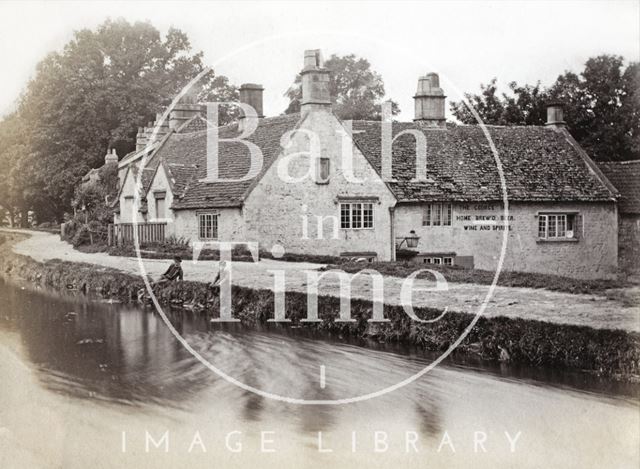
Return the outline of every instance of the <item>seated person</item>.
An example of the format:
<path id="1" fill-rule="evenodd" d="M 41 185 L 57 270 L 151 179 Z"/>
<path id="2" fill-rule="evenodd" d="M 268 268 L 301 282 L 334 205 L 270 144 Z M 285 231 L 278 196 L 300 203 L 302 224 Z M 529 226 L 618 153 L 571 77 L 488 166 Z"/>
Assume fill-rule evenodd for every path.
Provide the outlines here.
<path id="1" fill-rule="evenodd" d="M 155 284 L 158 284 L 178 280 L 183 281 L 183 271 L 181 267 L 181 262 L 182 260 L 180 256 L 174 256 L 174 263 L 170 265 L 166 272 L 165 272 Z"/>

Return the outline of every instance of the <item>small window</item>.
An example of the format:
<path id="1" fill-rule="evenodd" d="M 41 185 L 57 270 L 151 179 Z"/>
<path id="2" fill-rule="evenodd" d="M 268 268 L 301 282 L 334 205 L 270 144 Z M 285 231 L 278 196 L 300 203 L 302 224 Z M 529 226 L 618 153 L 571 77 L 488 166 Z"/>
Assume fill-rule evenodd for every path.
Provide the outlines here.
<path id="1" fill-rule="evenodd" d="M 355 229 L 362 228 L 362 204 L 351 204 L 351 228 Z"/>
<path id="2" fill-rule="evenodd" d="M 330 173 L 330 159 L 327 157 L 321 157 L 319 161 L 319 174 L 318 183 L 326 183 L 329 181 Z"/>
<path id="3" fill-rule="evenodd" d="M 441 224 L 441 216 L 442 206 L 439 204 L 434 204 L 431 209 L 432 215 L 432 225 L 435 226 L 440 226 Z"/>
<path id="4" fill-rule="evenodd" d="M 371 203 L 364 203 L 363 206 L 363 228 L 373 228 L 373 204 Z"/>
<path id="5" fill-rule="evenodd" d="M 121 215 L 123 215 L 126 219 L 126 217 L 130 217 L 133 210 L 134 202 L 134 197 L 132 196 L 125 196 L 124 198 L 124 202 Z"/>
<path id="6" fill-rule="evenodd" d="M 433 264 L 440 265 L 442 264 L 442 258 L 436 257 L 434 258 L 433 259 Z"/>
<path id="7" fill-rule="evenodd" d="M 424 213 L 423 222 L 423 226 L 430 226 L 431 224 L 431 204 L 427 204 Z"/>
<path id="8" fill-rule="evenodd" d="M 342 229 L 370 229 L 374 227 L 373 203 L 340 203 L 340 223 Z"/>
<path id="9" fill-rule="evenodd" d="M 546 214 L 538 214 L 538 237 L 541 239 L 555 240 L 562 239 L 571 239 L 576 238 L 577 233 L 575 232 L 576 220 L 578 215 L 574 214 L 552 213 Z"/>
<path id="10" fill-rule="evenodd" d="M 452 204 L 441 203 L 426 204 L 423 214 L 423 226 L 451 226 L 452 222 Z"/>
<path id="11" fill-rule="evenodd" d="M 166 194 L 163 190 L 162 192 L 155 192 L 154 195 L 155 204 L 156 212 L 156 219 L 166 219 L 166 207 L 165 200 Z"/>
<path id="12" fill-rule="evenodd" d="M 156 199 L 156 218 L 159 219 L 165 219 L 166 217 L 166 210 L 165 199 L 164 197 L 160 199 Z"/>
<path id="13" fill-rule="evenodd" d="M 341 227 L 342 229 L 346 229 L 351 228 L 351 213 L 350 215 L 351 204 L 341 204 Z"/>
<path id="14" fill-rule="evenodd" d="M 210 213 L 203 213 L 198 215 L 199 223 L 199 238 L 202 240 L 209 240 L 218 238 L 218 214 Z"/>
<path id="15" fill-rule="evenodd" d="M 445 265 L 449 265 L 449 266 L 453 265 L 453 258 L 451 257 L 444 257 L 443 260 L 443 264 Z"/>

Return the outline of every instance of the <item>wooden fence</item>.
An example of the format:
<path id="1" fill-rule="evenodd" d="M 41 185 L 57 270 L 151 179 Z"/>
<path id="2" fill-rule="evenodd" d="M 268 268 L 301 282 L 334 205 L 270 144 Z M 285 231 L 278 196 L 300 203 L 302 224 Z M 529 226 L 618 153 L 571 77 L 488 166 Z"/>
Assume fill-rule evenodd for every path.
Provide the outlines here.
<path id="1" fill-rule="evenodd" d="M 108 231 L 108 243 L 110 246 L 132 244 L 134 243 L 134 229 L 137 229 L 138 243 L 143 244 L 165 241 L 165 235 L 166 223 L 156 222 L 158 223 L 140 223 L 136 224 L 130 223 L 110 224 Z"/>

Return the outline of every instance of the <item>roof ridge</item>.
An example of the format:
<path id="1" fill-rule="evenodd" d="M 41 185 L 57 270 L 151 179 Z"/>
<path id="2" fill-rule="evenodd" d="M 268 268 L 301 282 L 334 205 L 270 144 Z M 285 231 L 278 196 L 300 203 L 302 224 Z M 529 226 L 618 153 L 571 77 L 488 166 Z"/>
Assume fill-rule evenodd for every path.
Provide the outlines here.
<path id="1" fill-rule="evenodd" d="M 494 128 L 517 129 L 529 129 L 533 128 L 538 129 L 544 129 L 553 130 L 552 128 L 546 125 L 526 125 L 516 124 L 512 125 L 494 124 L 484 124 L 447 123 L 449 124 L 453 124 L 453 126 L 432 126 L 424 124 L 419 121 L 392 121 L 391 124 L 394 125 L 398 124 L 403 125 L 413 125 L 422 129 L 429 130 L 447 130 L 451 128 L 480 128 L 480 124 L 486 127 Z M 367 123 L 380 124 L 382 120 L 366 119 L 355 119 L 353 123 Z M 340 119 L 341 122 L 349 119 Z"/>
<path id="2" fill-rule="evenodd" d="M 294 113 L 290 114 L 265 117 L 259 119 L 259 125 L 263 123 L 270 123 L 276 120 L 286 121 L 289 120 L 295 120 L 297 121 L 300 117 L 300 113 Z M 195 132 L 181 133 L 177 132 L 176 135 L 180 137 L 185 136 L 191 137 L 192 136 L 197 136 L 203 133 L 208 132 L 208 129 L 202 129 L 204 130 L 193 131 Z M 231 129 L 235 126 L 237 127 L 239 123 L 238 121 L 233 121 L 229 123 L 222 126 L 217 127 L 218 131 Z"/>
<path id="3" fill-rule="evenodd" d="M 640 164 L 640 159 L 635 159 L 637 160 L 631 160 L 611 161 L 602 161 L 596 162 L 599 164 L 610 164 L 617 165 L 636 164 Z"/>

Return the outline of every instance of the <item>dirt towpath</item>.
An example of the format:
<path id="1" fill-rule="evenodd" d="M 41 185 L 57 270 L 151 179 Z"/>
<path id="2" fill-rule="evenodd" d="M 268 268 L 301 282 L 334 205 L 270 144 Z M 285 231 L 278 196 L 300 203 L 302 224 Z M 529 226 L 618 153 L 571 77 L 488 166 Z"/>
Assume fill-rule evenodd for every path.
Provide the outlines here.
<path id="1" fill-rule="evenodd" d="M 612 291 L 599 295 L 562 293 L 540 289 L 506 287 L 496 286 L 483 314 L 488 317 L 502 316 L 590 326 L 596 328 L 622 329 L 640 332 L 640 309 L 637 300 L 640 296 L 640 288 L 636 287 Z M 58 235 L 26 230 L 13 230 L 31 235 L 14 246 L 14 251 L 42 262 L 52 259 L 93 264 L 117 269 L 133 274 L 140 274 L 142 268 L 155 279 L 169 266 L 170 261 L 110 256 L 105 253 L 84 253 L 74 250 L 71 245 L 60 240 Z M 322 268 L 322 264 L 285 262 L 266 259 L 256 263 L 234 262 L 232 268 L 232 282 L 237 285 L 261 289 L 274 289 L 274 270 L 284 271 L 286 278 L 286 290 L 307 292 L 307 272 Z M 414 282 L 413 305 L 431 307 L 475 314 L 489 292 L 489 285 L 448 283 L 448 291 L 419 291 L 435 287 L 431 279 L 419 279 Z M 218 270 L 218 261 L 183 261 L 183 268 L 186 280 L 207 282 L 212 280 Z M 401 304 L 401 290 L 404 279 L 386 275 L 383 288 L 384 302 L 390 304 Z M 351 298 L 371 299 L 373 294 L 372 280 L 365 275 L 359 275 L 352 281 Z M 319 294 L 340 296 L 340 283 L 337 275 L 327 275 L 320 281 Z"/>

